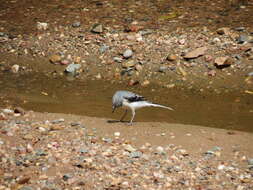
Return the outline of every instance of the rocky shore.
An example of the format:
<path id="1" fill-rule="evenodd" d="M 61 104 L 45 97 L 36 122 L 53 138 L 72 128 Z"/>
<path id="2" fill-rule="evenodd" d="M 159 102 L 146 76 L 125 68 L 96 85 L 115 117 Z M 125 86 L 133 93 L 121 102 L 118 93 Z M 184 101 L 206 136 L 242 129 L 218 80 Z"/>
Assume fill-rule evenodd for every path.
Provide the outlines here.
<path id="1" fill-rule="evenodd" d="M 83 22 L 83 18 L 78 16 L 73 21 L 68 16 L 59 18 L 57 24 L 53 23 L 49 14 L 47 19 L 35 22 L 27 19 L 23 27 L 28 27 L 29 21 L 33 24 L 29 33 L 18 29 L 14 32 L 10 31 L 11 26 L 5 21 L 0 31 L 1 52 L 0 69 L 4 71 L 11 71 L 15 73 L 30 72 L 43 72 L 47 75 L 59 75 L 68 74 L 81 79 L 93 78 L 99 80 L 108 80 L 112 82 L 122 81 L 126 85 L 133 86 L 138 85 L 147 86 L 151 83 L 155 83 L 167 88 L 179 87 L 187 89 L 208 90 L 215 92 L 237 91 L 252 94 L 253 60 L 253 35 L 252 26 L 245 23 L 244 17 L 250 17 L 252 4 L 248 3 L 239 7 L 245 11 L 241 16 L 241 25 L 224 26 L 211 24 L 198 25 L 194 27 L 180 25 L 190 13 L 186 9 L 184 14 L 176 15 L 172 18 L 161 15 L 157 21 L 159 28 L 147 21 L 132 20 L 121 24 L 105 23 L 102 18 L 100 22 Z M 97 5 L 92 4 L 85 10 L 89 12 L 88 17 L 94 16 L 94 11 L 99 11 L 104 6 L 109 9 L 110 2 Z M 2 13 L 7 16 L 11 13 L 11 9 L 7 9 Z M 201 12 L 197 17 L 196 23 L 201 22 Z M 217 10 L 223 4 L 217 4 Z M 12 18 L 14 23 L 16 18 Z M 68 21 L 67 25 L 64 21 Z"/>

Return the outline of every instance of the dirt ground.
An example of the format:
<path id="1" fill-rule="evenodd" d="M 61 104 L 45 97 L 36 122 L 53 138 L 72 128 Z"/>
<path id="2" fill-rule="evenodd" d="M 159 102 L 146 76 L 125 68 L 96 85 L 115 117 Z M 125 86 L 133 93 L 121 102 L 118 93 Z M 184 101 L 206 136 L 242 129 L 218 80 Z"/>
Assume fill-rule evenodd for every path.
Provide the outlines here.
<path id="1" fill-rule="evenodd" d="M 0 189 L 17 189 L 22 190 L 27 189 L 31 190 L 39 188 L 44 189 L 148 189 L 186 189 L 190 188 L 197 189 L 252 189 L 252 161 L 253 151 L 251 144 L 253 137 L 251 133 L 211 128 L 189 125 L 161 123 L 147 123 L 135 122 L 132 127 L 122 123 L 112 122 L 116 120 L 65 114 L 39 113 L 28 111 L 25 115 L 1 113 L 0 127 L 1 165 Z"/>
<path id="2" fill-rule="evenodd" d="M 122 1 L 113 0 L 105 1 L 94 0 L 80 1 L 72 1 L 70 0 L 62 2 L 57 0 L 49 1 L 32 1 L 20 0 L 18 1 L 8 0 L 0 5 L 1 14 L 0 15 L 2 31 L 5 32 L 10 32 L 12 35 L 37 33 L 36 22 L 44 22 L 51 23 L 55 25 L 68 25 L 73 23 L 73 21 L 78 20 L 85 25 L 89 27 L 93 23 L 98 22 L 110 26 L 116 26 L 122 29 L 130 23 L 135 20 L 144 22 L 146 28 L 167 29 L 171 31 L 179 27 L 187 28 L 188 27 L 200 27 L 207 26 L 215 29 L 221 27 L 229 26 L 230 27 L 238 27 L 242 26 L 247 27 L 252 27 L 253 23 L 252 19 L 253 15 L 252 11 L 252 2 L 248 0 L 226 0 L 216 1 L 206 0 L 208 1 L 186 0 L 170 0 L 152 1 L 148 0 L 136 1 L 132 0 Z M 164 17 L 168 14 L 170 17 Z M 174 22 L 170 22 L 172 18 Z"/>

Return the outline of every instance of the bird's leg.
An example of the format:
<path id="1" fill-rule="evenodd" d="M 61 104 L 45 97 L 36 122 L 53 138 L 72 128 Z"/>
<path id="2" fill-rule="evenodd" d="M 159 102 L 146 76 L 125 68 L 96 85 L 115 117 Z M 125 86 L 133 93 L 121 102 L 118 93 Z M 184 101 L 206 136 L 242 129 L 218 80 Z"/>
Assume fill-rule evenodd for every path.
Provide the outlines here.
<path id="1" fill-rule="evenodd" d="M 123 122 L 123 120 L 127 114 L 127 111 L 129 110 L 126 109 L 120 120 L 120 122 Z"/>
<path id="2" fill-rule="evenodd" d="M 132 117 L 129 123 L 131 126 L 133 121 L 133 120 L 135 116 L 135 111 L 136 110 L 132 109 Z"/>

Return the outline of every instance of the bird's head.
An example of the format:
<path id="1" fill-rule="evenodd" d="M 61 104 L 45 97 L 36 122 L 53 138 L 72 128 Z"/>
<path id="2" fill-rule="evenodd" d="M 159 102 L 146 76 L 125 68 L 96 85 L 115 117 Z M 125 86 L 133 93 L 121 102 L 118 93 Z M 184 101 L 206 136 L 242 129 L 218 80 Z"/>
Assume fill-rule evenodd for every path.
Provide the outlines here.
<path id="1" fill-rule="evenodd" d="M 114 95 L 112 99 L 112 113 L 116 110 L 114 109 L 121 107 L 123 103 L 124 98 L 123 97 L 124 94 L 122 94 L 122 91 L 117 91 Z"/>
<path id="2" fill-rule="evenodd" d="M 113 105 L 112 108 L 112 113 L 114 113 L 114 112 L 116 108 L 117 107 Z"/>

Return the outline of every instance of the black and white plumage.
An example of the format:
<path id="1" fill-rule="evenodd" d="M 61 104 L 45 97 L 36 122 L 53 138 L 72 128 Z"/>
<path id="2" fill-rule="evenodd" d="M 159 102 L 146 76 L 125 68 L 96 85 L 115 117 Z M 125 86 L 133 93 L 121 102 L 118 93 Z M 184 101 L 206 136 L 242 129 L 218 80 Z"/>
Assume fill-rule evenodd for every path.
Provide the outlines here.
<path id="1" fill-rule="evenodd" d="M 127 110 L 130 109 L 132 112 L 132 117 L 129 123 L 132 124 L 133 120 L 135 116 L 135 110 L 145 107 L 157 107 L 173 110 L 172 108 L 165 106 L 157 104 L 152 103 L 146 100 L 144 97 L 129 91 L 125 91 L 121 90 L 123 91 L 118 91 L 113 95 L 112 102 L 112 112 L 114 112 L 116 108 L 122 107 L 127 109 L 126 110 L 124 114 L 121 118 L 120 121 L 122 121 L 126 115 L 127 114 Z"/>

